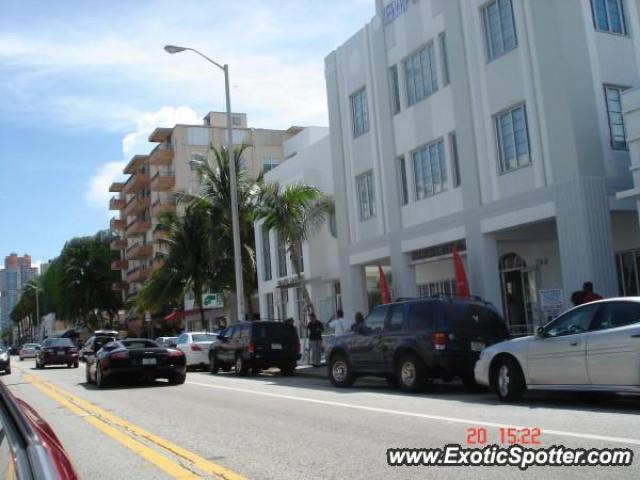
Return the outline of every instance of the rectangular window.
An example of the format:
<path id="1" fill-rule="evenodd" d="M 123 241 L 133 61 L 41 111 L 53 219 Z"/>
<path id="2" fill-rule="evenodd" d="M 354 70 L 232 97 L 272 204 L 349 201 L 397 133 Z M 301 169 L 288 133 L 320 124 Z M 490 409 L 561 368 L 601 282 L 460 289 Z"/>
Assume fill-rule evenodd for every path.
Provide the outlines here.
<path id="1" fill-rule="evenodd" d="M 616 34 L 626 35 L 627 32 L 623 0 L 591 0 L 593 19 L 596 30 Z"/>
<path id="2" fill-rule="evenodd" d="M 272 280 L 272 273 L 271 256 L 270 245 L 269 230 L 263 227 L 262 232 L 262 249 L 263 257 L 264 279 L 266 281 Z"/>
<path id="3" fill-rule="evenodd" d="M 267 293 L 266 296 L 267 320 L 271 320 L 275 318 L 274 313 L 274 298 L 273 293 Z"/>
<path id="4" fill-rule="evenodd" d="M 439 35 L 439 40 L 441 61 L 442 65 L 443 85 L 444 87 L 450 83 L 449 71 L 447 50 L 446 41 L 446 33 L 442 31 Z"/>
<path id="5" fill-rule="evenodd" d="M 636 296 L 640 295 L 640 280 L 639 276 L 640 264 L 640 250 L 621 252 L 616 254 L 616 265 L 618 273 L 619 288 L 620 296 Z"/>
<path id="6" fill-rule="evenodd" d="M 392 112 L 394 115 L 400 112 L 401 108 L 399 87 L 399 83 L 397 65 L 394 65 L 389 68 L 389 75 L 391 92 L 390 92 Z"/>
<path id="7" fill-rule="evenodd" d="M 298 319 L 299 323 L 303 325 L 306 323 L 306 318 L 304 308 L 304 302 L 303 287 L 296 287 L 296 303 Z"/>
<path id="8" fill-rule="evenodd" d="M 364 88 L 351 95 L 352 122 L 353 126 L 353 134 L 355 138 L 365 133 L 369 130 L 369 123 L 366 89 Z"/>
<path id="9" fill-rule="evenodd" d="M 499 114 L 494 117 L 495 124 L 500 164 L 500 173 L 505 173 L 530 164 L 531 162 L 530 155 L 526 109 L 525 105 L 521 105 Z"/>
<path id="10" fill-rule="evenodd" d="M 278 276 L 283 277 L 287 276 L 287 254 L 286 243 L 278 231 L 277 235 L 278 263 Z"/>
<path id="11" fill-rule="evenodd" d="M 434 93 L 438 90 L 437 71 L 434 52 L 433 41 L 426 46 L 403 61 L 404 66 L 408 105 L 410 106 L 427 97 Z"/>
<path id="12" fill-rule="evenodd" d="M 280 291 L 280 301 L 278 305 L 278 318 L 281 320 L 286 320 L 288 317 L 288 289 L 282 288 Z"/>
<path id="13" fill-rule="evenodd" d="M 445 280 L 431 282 L 424 284 L 418 285 L 419 297 L 428 297 L 436 295 L 454 295 L 456 292 L 456 283 L 455 279 L 449 279 Z"/>
<path id="14" fill-rule="evenodd" d="M 452 178 L 452 184 L 453 188 L 459 187 L 461 183 L 459 162 L 457 141 L 457 137 L 455 132 L 451 132 L 449 135 L 450 153 L 451 160 Z"/>
<path id="15" fill-rule="evenodd" d="M 408 191 L 406 171 L 406 164 L 404 155 L 398 157 L 398 176 L 400 183 L 400 194 L 402 205 L 408 205 Z"/>
<path id="16" fill-rule="evenodd" d="M 442 192 L 446 190 L 447 170 L 444 149 L 444 141 L 441 139 L 417 150 L 412 153 L 414 173 L 416 199 L 419 200 Z"/>
<path id="17" fill-rule="evenodd" d="M 616 86 L 605 85 L 604 87 L 610 133 L 611 145 L 613 149 L 623 150 L 627 149 L 626 135 L 622 112 L 621 99 L 621 94 L 627 88 Z"/>
<path id="18" fill-rule="evenodd" d="M 485 40 L 488 58 L 490 61 L 502 56 L 517 47 L 517 40 L 513 12 L 511 0 L 494 0 L 482 8 L 482 12 L 485 35 Z"/>
<path id="19" fill-rule="evenodd" d="M 271 157 L 266 157 L 262 159 L 262 163 L 263 173 L 266 173 L 265 174 L 270 171 L 277 167 L 279 164 L 279 160 Z"/>
<path id="20" fill-rule="evenodd" d="M 373 182 L 373 172 L 369 171 L 356 177 L 356 183 L 359 202 L 360 219 L 361 221 L 369 219 L 375 216 L 376 212 L 375 203 L 375 192 Z"/>

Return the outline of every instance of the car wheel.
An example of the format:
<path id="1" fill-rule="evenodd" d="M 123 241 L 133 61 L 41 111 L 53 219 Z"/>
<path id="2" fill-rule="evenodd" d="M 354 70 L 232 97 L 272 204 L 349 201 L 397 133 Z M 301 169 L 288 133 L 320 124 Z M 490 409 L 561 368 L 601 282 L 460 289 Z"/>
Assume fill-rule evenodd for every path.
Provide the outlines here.
<path id="1" fill-rule="evenodd" d="M 211 354 L 209 358 L 209 370 L 211 374 L 218 374 L 220 367 L 219 362 L 216 357 L 215 354 Z"/>
<path id="2" fill-rule="evenodd" d="M 500 401 L 505 402 L 510 402 L 519 400 L 525 392 L 526 388 L 523 374 L 518 364 L 510 358 L 506 358 L 501 360 L 497 367 L 493 384 Z"/>
<path id="3" fill-rule="evenodd" d="M 279 367 L 282 376 L 293 376 L 297 365 L 296 362 L 289 362 L 291 363 L 284 364 Z"/>
<path id="4" fill-rule="evenodd" d="M 93 383 L 93 381 L 91 377 L 89 366 L 87 364 L 85 371 L 86 383 L 89 384 Z"/>
<path id="5" fill-rule="evenodd" d="M 96 366 L 96 386 L 101 389 L 105 387 L 106 386 L 106 382 L 103 376 L 102 369 L 98 363 Z"/>
<path id="6" fill-rule="evenodd" d="M 403 356 L 397 364 L 396 369 L 396 377 L 399 386 L 403 391 L 412 392 L 417 392 L 421 390 L 425 387 L 426 381 L 425 367 L 422 361 L 415 355 L 412 354 Z"/>
<path id="7" fill-rule="evenodd" d="M 237 375 L 242 376 L 246 376 L 248 372 L 248 368 L 245 361 L 240 353 L 236 357 L 235 366 L 235 370 Z"/>
<path id="8" fill-rule="evenodd" d="M 169 378 L 169 382 L 171 385 L 175 385 L 184 384 L 186 380 L 186 372 L 182 373 L 173 373 Z"/>
<path id="9" fill-rule="evenodd" d="M 346 356 L 342 355 L 337 355 L 331 358 L 328 370 L 329 381 L 336 387 L 344 388 L 352 386 L 355 381 L 355 376 L 353 373 L 352 369 Z"/>

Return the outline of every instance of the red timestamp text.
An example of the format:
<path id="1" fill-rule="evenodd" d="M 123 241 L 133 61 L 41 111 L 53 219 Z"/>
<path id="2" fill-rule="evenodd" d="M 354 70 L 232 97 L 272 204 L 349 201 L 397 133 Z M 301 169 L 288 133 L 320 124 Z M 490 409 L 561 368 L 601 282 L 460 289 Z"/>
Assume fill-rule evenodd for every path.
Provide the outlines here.
<path id="1" fill-rule="evenodd" d="M 537 427 L 499 427 L 496 436 L 491 435 L 488 429 L 484 427 L 471 427 L 466 429 L 466 445 L 485 445 L 490 444 L 513 445 L 537 445 L 541 444 L 540 438 L 542 433 L 541 429 Z"/>

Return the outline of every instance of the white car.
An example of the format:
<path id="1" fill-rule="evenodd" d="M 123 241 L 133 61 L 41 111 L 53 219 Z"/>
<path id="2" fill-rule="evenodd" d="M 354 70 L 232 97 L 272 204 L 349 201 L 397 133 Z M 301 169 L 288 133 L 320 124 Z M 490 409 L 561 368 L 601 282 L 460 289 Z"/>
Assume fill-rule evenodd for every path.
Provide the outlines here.
<path id="1" fill-rule="evenodd" d="M 535 336 L 524 337 L 495 344 L 483 351 L 475 366 L 475 378 L 478 383 L 493 388 L 502 402 L 518 400 L 526 390 L 547 390 L 640 393 L 640 297 L 624 297 L 598 301 L 574 307 L 538 330 Z"/>
<path id="2" fill-rule="evenodd" d="M 25 358 L 35 358 L 40 347 L 40 345 L 36 343 L 25 343 L 19 351 L 19 360 L 21 361 Z"/>
<path id="3" fill-rule="evenodd" d="M 195 366 L 205 368 L 209 366 L 209 352 L 210 346 L 218 337 L 218 333 L 202 332 L 187 332 L 180 335 L 177 339 L 176 344 L 176 348 L 180 350 L 185 354 L 186 360 L 187 368 Z"/>

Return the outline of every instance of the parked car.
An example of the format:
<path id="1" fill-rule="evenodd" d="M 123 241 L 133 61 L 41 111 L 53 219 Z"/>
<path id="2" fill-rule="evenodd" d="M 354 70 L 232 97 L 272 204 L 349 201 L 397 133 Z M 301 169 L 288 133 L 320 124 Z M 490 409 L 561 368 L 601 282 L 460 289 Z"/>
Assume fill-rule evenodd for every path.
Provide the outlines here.
<path id="1" fill-rule="evenodd" d="M 9 351 L 4 345 L 0 345 L 0 370 L 4 371 L 7 374 L 11 374 L 11 361 Z"/>
<path id="2" fill-rule="evenodd" d="M 176 341 L 176 348 L 183 352 L 186 357 L 187 367 L 194 367 L 207 368 L 209 364 L 208 354 L 211 345 L 218 337 L 218 333 L 200 332 L 187 332 L 180 335 Z"/>
<path id="3" fill-rule="evenodd" d="M 44 340 L 38 349 L 35 362 L 36 368 L 41 369 L 48 365 L 65 365 L 69 368 L 77 368 L 79 363 L 78 356 L 78 349 L 74 344 L 72 340 L 68 338 L 49 338 Z"/>
<path id="4" fill-rule="evenodd" d="M 24 358 L 36 358 L 37 351 L 40 347 L 40 345 L 36 343 L 25 343 L 19 351 L 18 355 L 21 362 Z"/>
<path id="5" fill-rule="evenodd" d="M 16 344 L 13 344 L 9 349 L 9 354 L 12 355 L 17 355 L 19 354 L 20 346 Z"/>
<path id="6" fill-rule="evenodd" d="M 80 351 L 79 357 L 80 361 L 86 361 L 86 357 L 89 355 L 92 355 L 100 349 L 104 345 L 113 341 L 117 341 L 117 332 L 112 332 L 112 334 L 101 332 L 93 334 L 85 343 Z"/>
<path id="7" fill-rule="evenodd" d="M 386 378 L 390 385 L 397 385 L 405 391 L 420 391 L 431 378 L 450 381 L 456 377 L 460 377 L 468 389 L 477 388 L 473 373 L 474 364 L 483 348 L 509 338 L 508 330 L 502 318 L 492 305 L 477 298 L 462 298 L 444 295 L 420 299 L 409 299 L 375 307 L 366 318 L 361 331 L 337 337 L 330 342 L 325 353 L 328 363 L 328 376 L 333 385 L 339 387 L 350 387 L 359 376 L 380 376 Z"/>
<path id="8" fill-rule="evenodd" d="M 161 347 L 151 340 L 134 338 L 111 342 L 105 345 L 94 355 L 87 357 L 86 368 L 86 383 L 95 383 L 101 389 L 108 383 L 117 379 L 132 378 L 145 381 L 152 381 L 159 378 L 166 378 L 172 384 L 183 384 L 186 378 L 186 365 L 185 356 L 180 350 Z"/>
<path id="9" fill-rule="evenodd" d="M 0 465 L 5 478 L 32 479 L 30 478 L 45 479 L 76 480 L 79 476 L 75 470 L 72 462 L 60 441 L 50 426 L 35 410 L 26 403 L 13 395 L 4 384 L 0 381 L 0 431 L 2 435 L 0 454 Z"/>
<path id="10" fill-rule="evenodd" d="M 536 335 L 524 337 L 494 345 L 484 351 L 475 368 L 475 375 L 478 383 L 492 387 L 501 401 L 516 401 L 528 390 L 548 390 L 640 393 L 640 297 L 625 297 L 593 302 L 570 309 L 537 331 Z"/>
<path id="11" fill-rule="evenodd" d="M 166 347 L 175 347 L 177 344 L 177 337 L 173 336 L 166 336 L 162 337 L 159 337 L 155 339 L 155 341 L 158 345 Z"/>
<path id="12" fill-rule="evenodd" d="M 256 373 L 263 369 L 278 367 L 284 375 L 293 375 L 297 362 L 300 357 L 300 343 L 295 328 L 281 322 L 264 321 L 238 323 L 220 333 L 217 341 L 212 344 L 209 354 L 209 366 L 211 373 L 216 374 L 221 369 L 228 371 L 233 366 L 237 374 L 243 376 L 250 371 Z"/>

